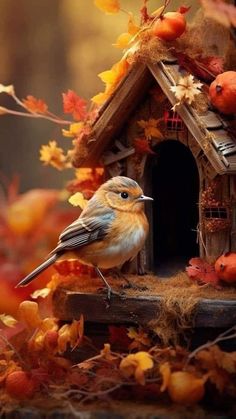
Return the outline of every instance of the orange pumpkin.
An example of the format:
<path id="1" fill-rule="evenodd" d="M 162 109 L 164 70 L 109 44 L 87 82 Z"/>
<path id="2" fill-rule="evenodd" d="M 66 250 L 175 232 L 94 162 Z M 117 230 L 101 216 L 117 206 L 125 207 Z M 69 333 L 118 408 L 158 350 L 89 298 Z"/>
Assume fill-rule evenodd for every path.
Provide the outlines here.
<path id="1" fill-rule="evenodd" d="M 221 112 L 225 114 L 231 114 L 236 113 L 236 71 L 228 71 L 218 75 L 214 81 L 211 84 L 209 88 L 209 95 L 211 103 Z"/>
<path id="2" fill-rule="evenodd" d="M 220 256 L 215 263 L 215 270 L 220 279 L 226 282 L 231 283 L 236 282 L 236 253 L 231 252 L 227 252 L 226 254 Z"/>
<path id="3" fill-rule="evenodd" d="M 166 13 L 162 16 L 154 23 L 153 28 L 153 34 L 159 38 L 166 41 L 171 41 L 176 39 L 182 35 L 186 28 L 186 22 L 185 18 L 183 14 L 179 12 L 170 12 Z"/>

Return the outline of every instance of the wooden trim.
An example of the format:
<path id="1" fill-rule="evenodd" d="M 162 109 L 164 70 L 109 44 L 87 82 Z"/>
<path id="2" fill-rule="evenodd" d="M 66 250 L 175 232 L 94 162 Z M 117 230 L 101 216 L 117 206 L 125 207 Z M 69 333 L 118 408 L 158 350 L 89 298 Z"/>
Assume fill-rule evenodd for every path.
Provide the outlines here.
<path id="1" fill-rule="evenodd" d="M 128 324 L 133 323 L 147 326 L 150 321 L 158 317 L 162 297 L 154 296 L 127 297 L 123 298 L 116 296 L 112 296 L 110 305 L 107 304 L 105 296 L 100 294 L 84 293 L 75 292 L 60 288 L 54 292 L 53 299 L 53 310 L 56 317 L 62 320 L 68 321 L 77 318 L 83 313 L 85 321 L 110 324 L 115 324 L 119 323 Z M 229 327 L 236 323 L 236 300 L 221 300 L 201 299 L 197 305 L 195 313 L 194 327 L 211 327 L 216 328 L 225 327 Z"/>
<path id="2" fill-rule="evenodd" d="M 149 70 L 146 65 L 138 63 L 139 64 L 134 65 L 114 93 L 111 99 L 109 99 L 108 103 L 104 104 L 103 112 L 93 127 L 93 134 L 94 140 L 91 144 L 91 148 L 89 152 L 89 157 L 85 162 L 86 165 L 91 165 L 98 161 L 104 150 L 107 149 L 109 143 L 113 137 L 118 135 L 124 124 L 138 104 L 141 102 L 152 82 L 153 78 Z"/>

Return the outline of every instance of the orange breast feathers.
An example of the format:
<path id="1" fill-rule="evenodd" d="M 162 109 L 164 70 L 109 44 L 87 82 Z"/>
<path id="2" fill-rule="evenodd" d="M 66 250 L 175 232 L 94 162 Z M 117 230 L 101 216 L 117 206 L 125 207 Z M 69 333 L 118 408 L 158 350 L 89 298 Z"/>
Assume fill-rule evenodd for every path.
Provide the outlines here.
<path id="1" fill-rule="evenodd" d="M 125 262 L 134 258 L 142 248 L 147 236 L 149 227 L 147 219 L 143 211 L 136 213 L 116 211 L 116 216 L 103 240 L 92 243 L 80 249 L 76 252 L 79 259 L 84 263 L 106 269 L 112 268 L 123 265 Z"/>

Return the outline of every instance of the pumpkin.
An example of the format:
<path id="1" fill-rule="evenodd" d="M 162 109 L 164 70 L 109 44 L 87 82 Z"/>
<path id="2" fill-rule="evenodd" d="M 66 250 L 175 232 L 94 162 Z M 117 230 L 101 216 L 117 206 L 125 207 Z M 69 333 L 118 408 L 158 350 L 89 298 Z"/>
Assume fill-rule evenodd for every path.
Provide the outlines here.
<path id="1" fill-rule="evenodd" d="M 186 22 L 185 18 L 182 13 L 178 12 L 170 12 L 166 13 L 162 16 L 154 23 L 153 28 L 153 34 L 159 38 L 166 41 L 171 41 L 176 39 L 182 35 L 186 28 Z"/>
<path id="2" fill-rule="evenodd" d="M 236 113 L 236 71 L 228 71 L 218 75 L 214 81 L 211 84 L 209 88 L 209 95 L 211 103 L 221 112 L 225 114 L 231 114 Z"/>
<path id="3" fill-rule="evenodd" d="M 5 386 L 7 393 L 12 397 L 18 399 L 24 399 L 31 398 L 36 390 L 36 386 L 33 380 L 30 375 L 27 372 L 20 370 L 12 372 L 8 375 L 6 379 Z"/>
<path id="4" fill-rule="evenodd" d="M 215 270 L 220 279 L 226 282 L 231 283 L 236 282 L 236 253 L 231 252 L 227 252 L 227 253 L 222 255 L 216 260 L 215 265 Z"/>

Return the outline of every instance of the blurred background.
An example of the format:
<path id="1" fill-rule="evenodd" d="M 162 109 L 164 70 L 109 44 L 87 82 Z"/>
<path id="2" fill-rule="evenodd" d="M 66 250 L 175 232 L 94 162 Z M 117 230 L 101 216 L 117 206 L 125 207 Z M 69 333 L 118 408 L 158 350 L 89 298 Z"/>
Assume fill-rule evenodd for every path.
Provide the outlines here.
<path id="1" fill-rule="evenodd" d="M 119 60 L 122 54 L 121 50 L 111 46 L 121 32 L 126 31 L 127 25 L 127 15 L 121 12 L 116 15 L 106 15 L 95 7 L 92 0 L 0 0 L 0 55 L 1 59 L 0 72 L 0 83 L 7 84 L 14 84 L 18 97 L 23 98 L 30 94 L 38 98 L 44 99 L 52 112 L 62 115 L 61 93 L 71 89 L 83 97 L 88 99 L 103 89 L 103 84 L 97 76 L 99 72 L 109 69 L 113 63 Z M 67 139 L 61 137 L 60 128 L 52 123 L 42 120 L 33 120 L 11 116 L 0 116 L 0 176 L 10 178 L 14 174 L 20 174 L 20 187 L 21 193 L 33 187 L 61 187 L 67 179 L 73 178 L 71 171 L 61 173 L 52 168 L 42 166 L 39 160 L 39 150 L 40 146 L 55 138 L 65 146 Z M 120 0 L 123 8 L 134 13 L 139 20 L 138 12 L 142 2 L 141 0 Z M 14 106 L 6 95 L 2 94 L 0 98 L 0 106 Z M 162 5 L 163 1 L 149 0 L 149 10 L 154 10 Z M 198 2 L 192 0 L 186 3 L 191 6 L 190 18 L 198 6 Z M 181 1 L 173 0 L 168 8 L 174 10 L 184 3 Z"/>

